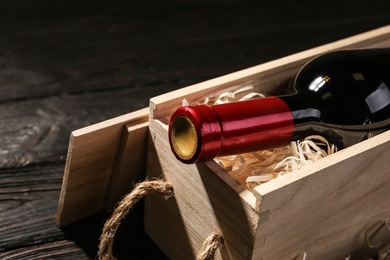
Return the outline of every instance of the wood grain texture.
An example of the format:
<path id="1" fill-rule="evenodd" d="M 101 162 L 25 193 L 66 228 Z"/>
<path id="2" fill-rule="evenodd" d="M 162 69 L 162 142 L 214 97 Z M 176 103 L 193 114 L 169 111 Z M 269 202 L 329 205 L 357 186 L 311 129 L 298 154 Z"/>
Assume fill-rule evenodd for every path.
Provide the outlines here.
<path id="1" fill-rule="evenodd" d="M 365 235 L 369 228 L 377 222 L 390 217 L 387 198 L 390 198 L 390 173 L 388 159 L 390 155 L 390 132 L 389 131 L 339 152 L 314 164 L 292 173 L 263 186 L 259 186 L 255 191 L 261 200 L 260 214 L 267 214 L 267 220 L 259 224 L 254 255 L 257 259 L 294 259 L 306 252 L 308 258 L 319 259 L 342 259 L 350 255 L 359 259 L 368 258 L 378 253 L 378 248 L 371 248 L 366 244 Z M 383 245 L 389 244 L 390 239 L 389 234 L 385 232 L 373 238 L 377 241 L 383 241 Z"/>
<path id="2" fill-rule="evenodd" d="M 142 109 L 137 111 L 95 124 L 72 132 L 69 143 L 68 154 L 66 163 L 62 188 L 59 201 L 57 220 L 58 226 L 64 226 L 78 220 L 97 213 L 103 210 L 107 196 L 107 191 L 109 191 L 111 179 L 117 159 L 123 152 L 120 143 L 124 127 L 128 124 L 136 125 L 142 124 L 141 130 L 145 128 L 143 123 L 147 122 L 148 118 L 148 109 Z M 146 137 L 140 138 L 136 139 L 132 139 L 132 144 L 140 150 L 144 149 Z M 136 168 L 140 165 L 144 164 L 144 157 L 142 160 L 134 161 L 132 167 Z M 136 177 L 132 181 L 138 181 L 140 177 L 143 173 L 136 173 Z M 127 185 L 131 187 L 131 182 Z"/>
<path id="3" fill-rule="evenodd" d="M 2 251 L 29 245 L 43 243 L 49 240 L 54 240 L 59 237 L 63 237 L 62 232 L 54 225 L 53 218 L 55 215 L 56 202 L 53 198 L 58 197 L 58 190 L 60 185 L 63 172 L 63 168 L 62 164 L 46 164 L 38 167 L 34 166 L 16 170 L 12 169 L 2 170 L 0 176 L 0 217 L 1 221 L 0 230 L 1 234 L 0 241 L 0 251 Z"/>
<path id="4" fill-rule="evenodd" d="M 100 3 L 81 4 L 73 0 L 66 4 L 62 3 L 45 5 L 48 1 L 43 1 L 29 11 L 27 3 L 25 8 L 20 4 L 21 14 L 14 19 L 17 7 L 4 4 L 4 14 L 9 10 L 9 15 L 2 18 L 0 29 L 2 33 L 1 49 L 2 57 L 0 78 L 2 82 L 0 100 L 8 100 L 101 90 L 132 87 L 142 87 L 169 82 L 180 82 L 183 86 L 188 81 L 197 82 L 258 64 L 270 59 L 265 53 L 274 52 L 273 58 L 278 57 L 350 35 L 376 27 L 387 14 L 380 7 L 384 6 L 383 1 L 375 1 L 365 8 L 358 6 L 348 6 L 348 12 L 335 8 L 329 8 L 324 12 L 319 12 L 316 5 L 312 3 L 254 4 L 243 4 L 235 5 L 210 3 L 197 5 L 173 4 L 166 5 L 146 3 L 126 4 L 122 1 L 117 1 L 111 5 Z M 301 36 L 316 33 L 316 37 L 310 37 L 305 40 L 295 37 L 298 31 Z M 265 37 L 275 38 L 271 45 Z M 336 30 L 335 24 L 345 30 Z M 230 61 L 223 65 L 221 61 Z M 330 20 L 332 13 L 335 17 Z"/>
<path id="5" fill-rule="evenodd" d="M 250 259 L 253 251 L 253 246 L 258 217 L 252 204 L 245 200 L 247 195 L 243 189 L 236 185 L 237 189 L 233 189 L 224 181 L 228 178 L 233 179 L 228 174 L 223 180 L 204 164 L 185 165 L 177 160 L 170 151 L 166 126 L 153 119 L 150 123 L 150 133 L 148 151 L 147 178 L 163 178 L 174 187 L 174 196 L 167 200 L 157 196 L 145 197 L 145 228 L 149 234 L 170 259 L 195 259 L 205 239 L 215 230 L 221 232 L 224 238 L 224 245 L 221 252 L 217 252 L 216 259 Z M 241 190 L 242 194 L 236 190 Z"/>
<path id="6" fill-rule="evenodd" d="M 74 130 L 112 118 L 146 107 L 151 97 L 277 58 L 385 25 L 390 23 L 388 1 L 359 1 L 359 5 L 328 0 L 326 4 L 313 1 L 288 2 L 282 1 L 201 1 L 196 3 L 149 1 L 132 2 L 121 0 L 106 1 L 100 0 L 89 0 L 77 1 L 22 0 L 18 1 L 0 1 L 0 209 L 0 258 L 11 259 L 57 258 L 66 259 L 95 259 L 97 241 L 105 215 L 96 215 L 59 230 L 51 219 L 55 217 L 70 134 Z M 141 204 L 128 218 L 116 240 L 114 250 L 119 258 L 146 259 L 164 259 L 164 255 L 143 231 L 143 208 Z"/>
<path id="7" fill-rule="evenodd" d="M 149 116 L 145 113 L 145 118 L 146 122 L 139 123 L 128 123 L 123 128 L 122 136 L 120 140 L 118 150 L 110 179 L 110 183 L 106 195 L 104 206 L 105 211 L 112 212 L 120 199 L 125 195 L 131 191 L 135 184 L 145 180 L 146 176 L 146 164 L 147 160 L 146 153 L 147 149 L 148 129 L 149 124 L 148 122 Z"/>

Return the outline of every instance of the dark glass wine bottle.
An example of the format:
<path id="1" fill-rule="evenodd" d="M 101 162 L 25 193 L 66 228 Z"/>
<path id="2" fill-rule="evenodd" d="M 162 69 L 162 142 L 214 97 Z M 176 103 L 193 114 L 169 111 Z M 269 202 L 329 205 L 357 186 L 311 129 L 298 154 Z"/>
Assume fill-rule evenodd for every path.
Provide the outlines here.
<path id="1" fill-rule="evenodd" d="M 236 154 L 284 145 L 293 140 L 301 139 L 309 135 L 316 134 L 322 135 L 339 149 L 347 147 L 390 128 L 390 49 L 370 49 L 366 50 L 350 50 L 330 52 L 313 59 L 303 66 L 292 81 L 294 93 L 290 95 L 254 99 L 211 106 L 200 105 L 196 106 L 184 106 L 177 109 L 172 115 L 169 127 L 169 137 L 171 148 L 177 159 L 185 163 L 193 163 L 212 159 L 217 156 Z"/>

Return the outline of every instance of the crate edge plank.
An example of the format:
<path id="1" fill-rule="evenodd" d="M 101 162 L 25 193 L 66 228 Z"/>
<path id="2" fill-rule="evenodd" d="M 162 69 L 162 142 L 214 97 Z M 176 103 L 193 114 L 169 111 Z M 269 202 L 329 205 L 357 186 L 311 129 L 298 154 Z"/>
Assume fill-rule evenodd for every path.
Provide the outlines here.
<path id="1" fill-rule="evenodd" d="M 280 258 L 293 258 L 305 252 L 305 247 L 310 249 L 306 242 L 307 238 L 305 235 L 310 234 L 313 241 L 312 245 L 317 247 L 309 257 L 317 258 L 322 256 L 314 255 L 318 251 L 332 248 L 332 253 L 353 252 L 353 248 L 361 248 L 360 255 L 368 252 L 369 246 L 366 251 L 362 248 L 366 247 L 364 238 L 365 232 L 370 225 L 382 219 L 386 219 L 390 217 L 387 200 L 381 200 L 381 195 L 390 199 L 390 189 L 382 189 L 380 194 L 371 189 L 390 185 L 390 171 L 386 170 L 390 153 L 390 130 L 377 136 L 334 154 L 302 169 L 255 188 L 255 196 L 261 200 L 259 214 L 267 216 L 266 220 L 259 224 L 256 238 L 265 238 L 259 245 L 260 239 L 256 239 L 255 256 L 267 259 Z M 288 251 L 288 246 L 306 245 L 299 251 Z M 277 250 L 284 251 L 286 255 L 280 255 Z M 339 241 L 338 248 L 334 247 L 335 241 Z M 321 245 L 315 245 L 315 241 L 321 241 Z M 371 187 L 368 192 L 365 187 Z M 365 212 L 359 212 L 362 208 Z M 274 217 L 273 221 L 267 221 Z M 366 202 L 377 202 L 372 204 Z"/>
<path id="2" fill-rule="evenodd" d="M 107 193 L 111 180 L 111 176 L 115 164 L 124 125 L 135 127 L 148 128 L 145 124 L 148 120 L 148 108 L 139 110 L 83 128 L 76 130 L 71 133 L 66 163 L 64 171 L 63 181 L 59 200 L 56 220 L 57 225 L 61 227 L 96 213 L 104 209 Z M 141 151 L 145 145 L 144 138 L 135 139 L 132 145 L 139 147 Z M 144 163 L 147 158 L 143 158 L 138 163 Z M 133 166 L 142 168 L 142 166 L 137 165 Z"/>
<path id="3" fill-rule="evenodd" d="M 131 191 L 131 190 L 137 182 L 143 181 L 145 177 L 146 155 L 147 148 L 145 144 L 147 143 L 147 136 L 149 123 L 147 121 L 142 123 L 134 125 L 132 123 L 124 125 L 122 136 L 120 140 L 119 147 L 111 177 L 110 182 L 106 196 L 104 208 L 106 212 L 110 212 L 114 210 L 114 208 L 123 195 Z"/>

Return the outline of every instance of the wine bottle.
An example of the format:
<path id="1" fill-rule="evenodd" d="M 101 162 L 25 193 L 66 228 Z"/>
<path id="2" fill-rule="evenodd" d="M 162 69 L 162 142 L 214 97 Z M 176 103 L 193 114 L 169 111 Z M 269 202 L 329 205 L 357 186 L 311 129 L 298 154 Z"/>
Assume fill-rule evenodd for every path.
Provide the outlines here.
<path id="1" fill-rule="evenodd" d="M 177 159 L 185 163 L 194 163 L 212 159 L 217 156 L 222 156 L 236 154 L 285 145 L 294 140 L 298 140 L 312 134 L 319 134 L 326 138 L 339 149 L 347 147 L 390 128 L 390 49 L 368 49 L 366 50 L 346 50 L 327 53 L 313 59 L 304 65 L 295 76 L 292 81 L 293 94 L 240 101 L 210 106 L 202 105 L 180 107 L 172 114 L 169 126 L 169 139 L 171 148 Z"/>

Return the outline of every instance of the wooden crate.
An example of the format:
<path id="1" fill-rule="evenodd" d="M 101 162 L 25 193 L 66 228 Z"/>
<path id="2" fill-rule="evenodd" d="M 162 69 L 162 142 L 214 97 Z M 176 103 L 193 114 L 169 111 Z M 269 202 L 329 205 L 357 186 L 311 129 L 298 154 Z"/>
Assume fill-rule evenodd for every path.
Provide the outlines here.
<path id="1" fill-rule="evenodd" d="M 390 131 L 343 150 L 303 169 L 275 179 L 256 188 L 253 193 L 242 186 L 214 162 L 185 165 L 175 159 L 168 146 L 167 125 L 170 114 L 180 105 L 183 97 L 190 101 L 236 88 L 242 84 L 251 82 L 259 92 L 270 95 L 281 93 L 280 85 L 295 74 L 298 69 L 313 56 L 336 49 L 390 47 L 390 25 L 378 29 L 211 80 L 159 96 L 151 99 L 150 107 L 74 131 L 71 136 L 57 215 L 57 225 L 63 226 L 103 210 L 110 211 L 118 200 L 133 187 L 131 183 L 147 178 L 163 177 L 174 186 L 175 195 L 167 201 L 153 195 L 145 199 L 145 229 L 150 236 L 171 259 L 191 259 L 195 257 L 206 237 L 215 230 L 220 230 L 226 243 L 217 254 L 217 259 L 305 259 L 344 259 L 349 255 L 354 259 L 363 259 L 376 253 L 379 248 L 369 248 L 365 242 L 365 231 L 379 220 L 390 218 L 390 209 L 387 201 L 390 197 L 390 174 L 388 159 L 390 155 Z M 374 240 L 383 240 L 382 246 L 390 242 L 389 232 L 381 232 Z"/>
<path id="2" fill-rule="evenodd" d="M 175 197 L 166 201 L 154 196 L 146 198 L 145 219 L 145 230 L 171 259 L 190 259 L 195 257 L 205 239 L 215 230 L 220 230 L 226 243 L 216 257 L 223 259 L 305 259 L 344 259 L 350 255 L 355 260 L 374 255 L 379 249 L 366 246 L 365 237 L 366 230 L 379 220 L 390 218 L 390 172 L 388 158 L 390 158 L 390 131 L 336 153 L 309 166 L 270 181 L 255 188 L 253 193 L 244 188 L 214 161 L 192 165 L 187 165 L 177 161 L 170 150 L 167 133 L 169 116 L 180 105 L 183 97 L 190 102 L 228 90 L 250 82 L 259 92 L 271 95 L 280 93 L 279 85 L 293 76 L 302 65 L 312 57 L 331 50 L 357 48 L 390 47 L 390 26 L 306 51 L 166 94 L 151 99 L 150 105 L 151 111 L 149 125 L 150 132 L 147 161 L 147 177 L 151 178 L 163 176 L 174 187 Z M 390 242 L 390 231 L 377 238 Z"/>

